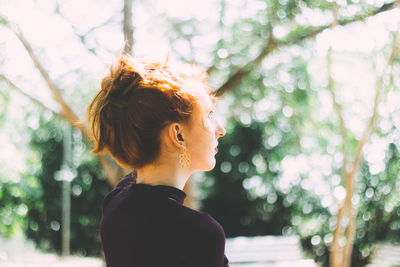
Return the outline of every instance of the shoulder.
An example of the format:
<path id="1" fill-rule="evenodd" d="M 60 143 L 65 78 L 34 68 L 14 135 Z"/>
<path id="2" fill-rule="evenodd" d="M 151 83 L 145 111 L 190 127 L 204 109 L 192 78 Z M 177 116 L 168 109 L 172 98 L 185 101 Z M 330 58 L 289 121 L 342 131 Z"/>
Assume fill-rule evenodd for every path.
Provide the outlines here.
<path id="1" fill-rule="evenodd" d="M 225 243 L 225 233 L 222 227 L 218 221 L 214 219 L 211 215 L 205 212 L 200 211 L 192 210 L 191 215 L 192 219 L 195 219 L 193 225 L 197 229 L 193 229 L 199 239 L 211 241 L 219 243 Z"/>
<path id="2" fill-rule="evenodd" d="M 219 222 L 212 217 L 212 216 L 207 213 L 202 212 L 204 220 L 204 221 L 207 225 L 206 230 L 211 231 L 217 234 L 218 236 L 223 237 L 224 240 L 225 238 L 225 233 L 222 227 Z"/>
<path id="3" fill-rule="evenodd" d="M 119 181 L 119 182 L 104 198 L 102 205 L 102 223 L 103 223 L 113 217 L 114 217 L 115 212 L 119 210 L 125 206 L 124 204 L 129 195 L 127 193 L 129 188 L 131 187 L 132 178 L 129 174 Z"/>
<path id="4" fill-rule="evenodd" d="M 225 249 L 225 234 L 223 229 L 221 226 L 212 216 L 207 213 L 199 211 L 197 215 L 199 219 L 195 225 L 196 229 L 192 231 L 190 241 L 186 243 L 190 250 L 188 259 L 185 266 L 201 267 L 206 266 L 213 267 L 230 266 L 226 264 L 228 261 L 224 255 Z"/>

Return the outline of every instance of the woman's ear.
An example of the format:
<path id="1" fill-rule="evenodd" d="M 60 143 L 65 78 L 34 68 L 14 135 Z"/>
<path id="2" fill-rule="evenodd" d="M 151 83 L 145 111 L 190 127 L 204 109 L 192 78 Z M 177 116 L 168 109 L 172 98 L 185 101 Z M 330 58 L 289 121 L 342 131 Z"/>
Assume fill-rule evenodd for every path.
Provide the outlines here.
<path id="1" fill-rule="evenodd" d="M 168 134 L 169 138 L 174 145 L 181 148 L 182 147 L 184 146 L 184 139 L 183 128 L 181 124 L 177 123 L 172 123 L 174 124 L 169 125 Z"/>
<path id="2" fill-rule="evenodd" d="M 178 133 L 177 132 L 177 137 L 179 141 L 184 141 L 181 133 L 179 133 L 179 128 L 176 124 L 175 129 Z"/>

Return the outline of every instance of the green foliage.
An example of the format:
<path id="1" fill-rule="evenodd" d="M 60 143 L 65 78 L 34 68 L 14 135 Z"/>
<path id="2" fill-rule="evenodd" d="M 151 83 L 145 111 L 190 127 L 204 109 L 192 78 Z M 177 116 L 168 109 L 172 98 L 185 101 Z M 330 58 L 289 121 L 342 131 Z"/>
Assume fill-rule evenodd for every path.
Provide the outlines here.
<path id="1" fill-rule="evenodd" d="M 304 203 L 310 203 L 311 199 L 315 202 L 313 211 L 318 211 L 318 199 L 310 194 L 300 186 L 293 186 L 285 190 L 281 189 L 279 183 L 281 172 L 281 162 L 288 155 L 297 155 L 301 150 L 299 141 L 305 121 L 310 112 L 308 102 L 315 96 L 311 90 L 305 58 L 294 57 L 291 63 L 283 65 L 278 64 L 267 72 L 254 70 L 250 76 L 244 80 L 238 89 L 232 92 L 234 96 L 230 105 L 232 113 L 227 125 L 227 135 L 220 139 L 216 167 L 208 173 L 201 186 L 206 193 L 201 209 L 213 215 L 223 226 L 227 236 L 231 237 L 241 235 L 249 236 L 262 235 L 289 235 L 295 233 L 297 225 L 293 225 L 293 217 L 301 213 Z M 278 77 L 282 76 L 289 77 L 291 74 L 294 78 L 283 83 Z M 302 217 L 298 217 L 296 224 L 298 224 Z"/>
<path id="2" fill-rule="evenodd" d="M 7 18 L 3 17 L 1 13 L 0 15 L 0 24 L 6 26 L 10 25 L 9 24 L 9 20 L 8 22 Z"/>
<path id="3" fill-rule="evenodd" d="M 3 128 L 4 126 L 5 121 L 6 117 L 6 113 L 9 101 L 9 99 L 8 95 L 1 93 L 0 94 L 0 128 Z M 1 84 L 0 84 L 1 87 L 3 85 Z"/>
<path id="4" fill-rule="evenodd" d="M 27 237 L 33 240 L 41 249 L 60 252 L 61 248 L 61 216 L 62 202 L 61 197 L 62 181 L 55 180 L 56 172 L 60 170 L 63 159 L 62 123 L 53 120 L 45 121 L 41 117 L 39 129 L 32 132 L 32 138 L 31 145 L 41 156 L 41 169 L 35 175 L 39 181 L 37 194 L 28 194 L 22 200 L 29 205 L 26 221 L 27 225 L 26 232 Z M 76 178 L 71 183 L 71 252 L 76 254 L 85 255 L 101 255 L 101 249 L 99 237 L 99 225 L 101 214 L 101 204 L 105 195 L 110 189 L 102 173 L 97 161 L 94 157 L 88 157 L 88 150 L 84 149 L 85 153 L 79 161 Z"/>
<path id="5" fill-rule="evenodd" d="M 282 228 L 288 225 L 290 221 L 291 209 L 284 204 L 284 195 L 276 191 L 274 184 L 275 175 L 271 172 L 267 172 L 263 158 L 268 158 L 271 151 L 264 149 L 262 144 L 263 138 L 263 133 L 262 124 L 256 122 L 249 126 L 245 126 L 237 124 L 229 135 L 221 139 L 217 159 L 217 165 L 210 173 L 210 175 L 204 183 L 204 190 L 208 192 L 208 196 L 202 203 L 202 209 L 212 214 L 224 227 L 227 237 L 242 235 L 249 236 L 270 234 L 277 235 L 282 234 Z"/>
<path id="6" fill-rule="evenodd" d="M 353 202 L 358 211 L 356 222 L 357 230 L 354 245 L 352 258 L 353 266 L 363 266 L 368 263 L 369 258 L 376 243 L 386 241 L 384 242 L 400 243 L 400 218 L 399 220 L 400 208 L 398 194 L 400 187 L 397 177 L 400 170 L 399 163 L 399 148 L 394 144 L 390 144 L 387 154 L 387 158 L 385 171 L 377 175 L 370 175 L 368 163 L 364 161 L 361 168 L 361 174 L 359 178 L 357 190 L 353 198 Z M 327 217 L 316 231 L 302 236 L 302 244 L 315 258 L 319 262 L 325 266 L 329 265 L 329 247 L 333 238 L 333 226 L 337 219 L 326 209 L 321 209 L 318 214 L 325 214 Z M 321 216 L 314 212 L 313 216 Z"/>
<path id="7" fill-rule="evenodd" d="M 324 195 L 317 195 L 312 188 L 305 186 L 310 179 L 313 169 L 302 173 L 295 183 L 286 188 L 280 185 L 283 174 L 282 166 L 285 159 L 292 156 L 304 155 L 307 159 L 314 155 L 327 156 L 333 159 L 330 170 L 319 178 L 331 187 L 326 194 L 333 195 L 334 190 L 342 184 L 336 180 L 341 174 L 341 164 L 335 163 L 335 158 L 341 150 L 341 144 L 334 141 L 340 138 L 339 126 L 335 112 L 329 118 L 321 118 L 319 111 L 325 108 L 321 102 L 322 95 L 328 92 L 325 84 L 316 83 L 309 69 L 309 63 L 315 55 L 313 51 L 313 43 L 298 43 L 303 37 L 320 30 L 320 27 L 299 25 L 289 31 L 288 35 L 278 41 L 284 43 L 295 42 L 296 46 L 276 52 L 265 60 L 262 66 L 250 66 L 251 72 L 242 82 L 240 86 L 226 96 L 229 107 L 229 119 L 227 123 L 227 135 L 221 139 L 215 168 L 207 174 L 201 185 L 206 195 L 202 203 L 202 209 L 213 215 L 223 226 L 228 237 L 240 235 L 285 235 L 298 234 L 301 238 L 302 246 L 311 257 L 324 266 L 328 266 L 329 256 L 329 246 L 332 241 L 336 217 L 334 196 L 332 204 L 327 204 L 323 201 Z M 370 163 L 363 161 L 355 199 L 358 204 L 357 231 L 353 256 L 353 266 L 362 266 L 367 263 L 375 243 L 381 241 L 399 242 L 398 201 L 397 163 L 398 157 L 392 144 L 385 159 L 386 167 L 392 171 L 373 176 L 369 171 Z M 211 77 L 212 82 L 235 72 L 238 65 L 248 62 L 266 41 L 268 35 L 263 35 L 256 31 L 250 33 L 241 31 L 250 24 L 252 29 L 262 28 L 259 21 L 246 18 L 235 22 L 232 33 L 232 38 L 222 42 L 222 48 L 234 52 L 225 59 L 216 58 L 216 66 L 220 68 L 212 73 L 217 77 Z M 354 152 L 358 142 L 354 133 L 348 130 L 349 150 Z M 375 182 L 373 189 L 366 185 L 370 179 Z M 280 25 L 290 24 L 282 18 Z M 372 189 L 375 196 L 367 199 Z M 311 145 L 305 145 L 305 140 L 311 140 Z M 375 198 L 376 192 L 387 192 L 381 193 Z M 388 187 L 393 189 L 387 193 Z"/>
<path id="8" fill-rule="evenodd" d="M 16 183 L 11 181 L 8 182 L 3 182 L 0 186 L 0 206 L 2 207 L 0 210 L 0 235 L 6 237 L 11 237 L 16 234 L 19 234 L 21 230 L 26 224 L 25 216 L 28 209 L 28 206 L 22 201 L 26 195 L 27 184 L 23 182 Z"/>

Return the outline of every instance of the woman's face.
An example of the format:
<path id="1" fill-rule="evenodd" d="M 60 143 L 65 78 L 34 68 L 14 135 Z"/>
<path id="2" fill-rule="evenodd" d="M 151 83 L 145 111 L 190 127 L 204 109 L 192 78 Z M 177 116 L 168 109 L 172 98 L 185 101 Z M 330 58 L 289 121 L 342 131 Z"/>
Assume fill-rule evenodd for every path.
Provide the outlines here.
<path id="1" fill-rule="evenodd" d="M 201 107 L 195 106 L 192 116 L 192 121 L 190 131 L 186 135 L 185 141 L 191 162 L 191 169 L 194 171 L 208 171 L 214 168 L 216 162 L 215 155 L 217 152 L 218 139 L 226 134 L 226 130 L 216 119 L 213 115 L 214 110 L 214 106 L 209 95 L 200 82 L 199 82 L 191 86 L 197 86 L 196 95 L 200 103 Z"/>

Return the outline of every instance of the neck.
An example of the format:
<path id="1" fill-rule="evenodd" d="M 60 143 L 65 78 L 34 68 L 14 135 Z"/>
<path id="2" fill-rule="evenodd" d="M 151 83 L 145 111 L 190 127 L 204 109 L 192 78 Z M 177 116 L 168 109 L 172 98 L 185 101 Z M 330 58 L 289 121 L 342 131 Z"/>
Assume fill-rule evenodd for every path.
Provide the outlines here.
<path id="1" fill-rule="evenodd" d="M 137 170 L 137 175 L 136 182 L 141 183 L 153 185 L 166 185 L 178 188 L 178 189 L 183 190 L 184 186 L 191 174 L 190 172 L 186 172 L 176 165 L 166 164 L 162 164 L 158 163 L 156 164 L 151 164 L 138 169 Z"/>

